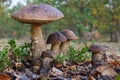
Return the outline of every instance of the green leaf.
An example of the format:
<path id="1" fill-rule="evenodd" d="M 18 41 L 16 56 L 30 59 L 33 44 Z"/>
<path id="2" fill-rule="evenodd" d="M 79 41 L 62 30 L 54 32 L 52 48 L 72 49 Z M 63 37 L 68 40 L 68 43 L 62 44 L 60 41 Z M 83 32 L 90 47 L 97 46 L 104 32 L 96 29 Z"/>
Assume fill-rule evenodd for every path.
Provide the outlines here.
<path id="1" fill-rule="evenodd" d="M 7 42 L 10 46 L 12 50 L 13 49 L 16 48 L 17 44 L 16 46 L 16 42 L 15 39 L 12 39 Z"/>
<path id="2" fill-rule="evenodd" d="M 70 45 L 68 53 L 68 57 L 69 61 L 74 62 L 72 63 L 76 62 L 80 62 L 87 59 L 87 55 L 85 53 L 87 52 L 88 48 L 87 46 L 83 47 L 82 50 L 76 50 L 71 46 Z"/>
<path id="3" fill-rule="evenodd" d="M 88 46 L 86 46 L 82 48 L 81 53 L 82 54 L 86 53 L 88 50 Z"/>
<path id="4" fill-rule="evenodd" d="M 116 75 L 118 76 L 115 76 L 114 80 L 120 80 L 120 74 Z"/>

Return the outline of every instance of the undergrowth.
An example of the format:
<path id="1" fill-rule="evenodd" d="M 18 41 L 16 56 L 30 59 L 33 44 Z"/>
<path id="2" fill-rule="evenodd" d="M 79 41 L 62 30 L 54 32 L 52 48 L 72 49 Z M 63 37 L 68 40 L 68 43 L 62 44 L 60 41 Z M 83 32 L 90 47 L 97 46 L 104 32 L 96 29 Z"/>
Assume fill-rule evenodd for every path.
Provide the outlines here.
<path id="1" fill-rule="evenodd" d="M 11 66 L 12 64 L 12 63 L 16 62 L 20 62 L 25 59 L 28 58 L 30 58 L 30 52 L 31 54 L 30 50 L 31 52 L 31 47 L 29 43 L 25 43 L 20 45 L 17 45 L 16 41 L 13 39 L 9 40 L 8 40 L 7 44 L 0 52 L 0 72 L 4 71 L 5 68 L 6 70 L 6 68 Z M 76 49 L 73 48 L 75 47 L 70 46 L 67 55 L 61 54 L 58 55 L 54 60 L 59 63 L 62 63 L 62 65 L 64 61 L 67 60 L 71 62 L 71 63 L 80 62 L 81 62 L 89 58 L 90 56 L 88 52 L 87 54 L 88 48 L 87 46 L 86 46 L 81 49 L 76 50 Z"/>
<path id="2" fill-rule="evenodd" d="M 65 60 L 66 60 L 70 62 L 71 63 L 81 62 L 86 60 L 90 58 L 91 56 L 89 52 L 88 54 L 88 47 L 86 46 L 81 49 L 76 50 L 74 47 L 70 46 L 69 49 L 69 50 L 65 56 L 64 52 L 63 54 L 58 54 L 54 60 L 56 63 L 61 63 L 62 65 Z"/>
<path id="3" fill-rule="evenodd" d="M 30 44 L 29 43 L 25 43 L 21 45 L 17 45 L 16 41 L 13 39 L 9 40 L 8 40 L 7 44 L 0 52 L 0 72 L 1 72 L 8 67 L 11 66 L 12 62 L 20 62 L 25 59 L 25 58 L 30 56 Z"/>
<path id="4" fill-rule="evenodd" d="M 81 62 L 89 58 L 90 56 L 88 52 L 87 54 L 88 48 L 87 46 L 83 47 L 80 51 L 79 48 L 77 51 L 74 47 L 70 46 L 69 48 L 68 55 L 67 54 L 68 60 L 72 63 L 77 62 Z"/>

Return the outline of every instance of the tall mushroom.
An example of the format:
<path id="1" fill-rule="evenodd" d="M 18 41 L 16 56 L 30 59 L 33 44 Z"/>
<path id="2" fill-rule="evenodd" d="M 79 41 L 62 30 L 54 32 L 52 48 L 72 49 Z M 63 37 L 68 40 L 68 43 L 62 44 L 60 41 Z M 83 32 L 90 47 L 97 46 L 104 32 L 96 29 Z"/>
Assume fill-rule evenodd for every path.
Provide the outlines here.
<path id="1" fill-rule="evenodd" d="M 52 44 L 51 46 L 51 50 L 53 53 L 55 58 L 59 53 L 59 44 L 62 42 L 66 41 L 66 37 L 62 34 L 59 32 L 55 32 L 53 33 L 52 33 L 48 36 L 46 44 L 47 43 L 48 44 Z"/>
<path id="2" fill-rule="evenodd" d="M 71 40 L 75 40 L 79 38 L 74 34 L 74 32 L 68 29 L 65 30 L 60 31 L 60 33 L 62 33 L 67 39 L 67 40 L 61 43 L 60 46 L 60 51 L 63 53 L 67 53 L 70 43 Z"/>
<path id="3" fill-rule="evenodd" d="M 46 49 L 45 43 L 43 38 L 41 26 L 44 24 L 46 24 L 52 21 L 58 20 L 59 19 L 65 16 L 60 11 L 54 7 L 51 6 L 47 4 L 35 4 L 33 5 L 25 6 L 20 9 L 12 14 L 12 18 L 22 23 L 24 23 L 31 24 L 32 28 L 31 26 L 31 35 L 32 45 L 32 49 L 33 57 L 39 57 L 41 55 L 42 51 L 45 51 Z"/>
<path id="4" fill-rule="evenodd" d="M 88 50 L 88 51 L 92 52 L 92 63 L 93 69 L 94 69 L 101 65 L 106 65 L 106 60 L 105 62 L 106 57 L 104 53 L 104 48 L 102 46 L 96 45 L 91 45 Z"/>

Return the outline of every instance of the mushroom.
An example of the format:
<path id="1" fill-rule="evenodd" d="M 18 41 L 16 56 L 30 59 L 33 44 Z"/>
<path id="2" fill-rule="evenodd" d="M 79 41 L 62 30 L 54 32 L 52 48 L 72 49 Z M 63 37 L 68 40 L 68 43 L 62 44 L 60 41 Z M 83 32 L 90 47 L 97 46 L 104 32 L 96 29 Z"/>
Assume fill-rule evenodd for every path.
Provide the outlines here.
<path id="1" fill-rule="evenodd" d="M 47 51 L 43 51 L 41 55 L 42 61 L 42 66 L 40 70 L 40 75 L 42 75 L 41 79 L 42 80 L 44 79 L 42 79 L 43 77 L 46 78 L 44 77 L 48 78 L 46 77 L 48 76 L 52 66 L 51 65 L 52 61 L 53 63 L 53 52 L 49 50 L 45 50 Z M 46 79 L 44 80 L 48 80 L 49 79 Z"/>
<path id="2" fill-rule="evenodd" d="M 53 33 L 52 33 L 48 36 L 47 41 L 46 43 L 49 44 L 51 44 L 51 49 L 50 50 L 54 53 L 54 57 L 56 57 L 59 53 L 59 44 L 62 42 L 66 41 L 66 37 L 62 34 L 59 32 L 55 32 Z"/>
<path id="3" fill-rule="evenodd" d="M 45 50 L 47 51 L 43 51 L 41 55 L 41 57 L 43 61 L 42 67 L 43 66 L 47 68 L 50 68 L 50 62 L 54 61 L 53 60 L 53 52 L 49 50 Z"/>
<path id="4" fill-rule="evenodd" d="M 74 32 L 73 31 L 66 29 L 67 30 L 63 30 L 59 32 L 62 33 L 67 39 L 67 40 L 61 43 L 60 46 L 60 51 L 63 53 L 67 53 L 70 43 L 71 40 L 75 40 L 79 38 L 74 34 Z"/>
<path id="5" fill-rule="evenodd" d="M 31 63 L 32 67 L 31 67 L 33 72 L 36 73 L 38 72 L 42 65 L 42 59 L 40 58 L 35 58 L 37 57 L 33 58 L 32 59 Z"/>
<path id="6" fill-rule="evenodd" d="M 106 60 L 105 62 L 106 56 L 104 54 L 104 48 L 102 46 L 96 45 L 91 45 L 88 50 L 88 51 L 92 52 L 92 63 L 93 69 L 94 69 L 101 65 L 106 65 Z"/>
<path id="7" fill-rule="evenodd" d="M 45 50 L 47 51 L 43 51 L 41 55 L 41 58 L 47 58 L 45 57 L 53 58 L 53 52 L 49 50 Z"/>
<path id="8" fill-rule="evenodd" d="M 45 51 L 46 49 L 45 43 L 43 38 L 41 26 L 44 24 L 46 24 L 53 21 L 57 20 L 65 16 L 60 11 L 54 7 L 51 6 L 47 4 L 35 4 L 33 5 L 25 6 L 20 9 L 12 14 L 12 18 L 22 23 L 24 23 L 31 24 L 32 28 L 31 26 L 31 35 L 32 45 L 32 49 L 33 57 L 39 57 L 41 55 L 42 51 Z"/>

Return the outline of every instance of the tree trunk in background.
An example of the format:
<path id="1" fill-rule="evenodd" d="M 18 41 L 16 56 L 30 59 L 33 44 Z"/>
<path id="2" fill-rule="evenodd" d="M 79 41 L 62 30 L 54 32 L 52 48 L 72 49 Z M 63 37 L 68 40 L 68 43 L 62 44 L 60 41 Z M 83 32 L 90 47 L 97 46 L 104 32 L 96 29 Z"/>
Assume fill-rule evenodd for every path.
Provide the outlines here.
<path id="1" fill-rule="evenodd" d="M 117 42 L 120 42 L 120 24 L 118 20 L 116 28 L 117 27 L 116 29 L 118 30 L 116 30 Z"/>
<path id="2" fill-rule="evenodd" d="M 80 29 L 77 29 L 78 33 L 78 36 L 80 39 L 83 38 L 83 34 Z"/>
<path id="3" fill-rule="evenodd" d="M 115 38 L 115 42 L 120 42 L 120 26 L 119 21 L 117 21 L 116 28 L 115 33 L 114 31 Z"/>
<path id="4" fill-rule="evenodd" d="M 113 32 L 111 26 L 110 27 L 110 42 L 114 41 L 113 40 L 112 36 L 113 34 Z"/>
<path id="5" fill-rule="evenodd" d="M 119 28 L 115 31 L 113 31 L 112 27 L 114 26 L 111 26 L 110 29 L 110 42 L 120 42 L 120 33 Z"/>
<path id="6" fill-rule="evenodd" d="M 117 38 L 117 42 L 120 42 L 120 31 L 117 30 L 116 33 Z"/>
<path id="7" fill-rule="evenodd" d="M 116 30 L 118 31 L 110 31 L 110 42 L 120 42 L 120 31 Z"/>
<path id="8" fill-rule="evenodd" d="M 113 33 L 112 36 L 112 42 L 117 42 L 117 38 L 116 31 L 111 32 Z"/>

